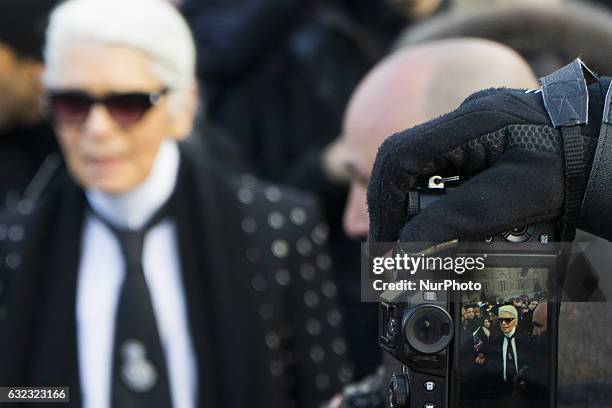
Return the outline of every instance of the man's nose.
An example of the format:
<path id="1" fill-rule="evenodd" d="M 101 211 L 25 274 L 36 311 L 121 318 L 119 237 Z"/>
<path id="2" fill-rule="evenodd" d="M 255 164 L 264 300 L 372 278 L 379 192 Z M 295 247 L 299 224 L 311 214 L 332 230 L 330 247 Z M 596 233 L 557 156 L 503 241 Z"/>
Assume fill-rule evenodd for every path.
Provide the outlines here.
<path id="1" fill-rule="evenodd" d="M 104 106 L 99 104 L 94 104 L 91 108 L 87 117 L 83 125 L 83 129 L 86 136 L 92 138 L 102 138 L 108 135 L 110 131 L 114 128 L 115 124 L 113 120 Z"/>
<path id="2" fill-rule="evenodd" d="M 345 232 L 350 238 L 358 239 L 359 238 L 366 238 L 369 230 L 369 219 L 366 200 L 366 191 L 365 187 L 357 186 L 351 186 L 348 199 L 345 208 L 343 220 L 343 224 Z"/>

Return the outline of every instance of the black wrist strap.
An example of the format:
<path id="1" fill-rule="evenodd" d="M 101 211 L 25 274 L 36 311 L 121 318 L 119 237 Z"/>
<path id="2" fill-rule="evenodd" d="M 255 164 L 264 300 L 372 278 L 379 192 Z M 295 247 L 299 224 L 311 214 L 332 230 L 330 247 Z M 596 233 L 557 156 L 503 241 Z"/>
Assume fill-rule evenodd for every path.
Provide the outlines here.
<path id="1" fill-rule="evenodd" d="M 568 242 L 573 240 L 580 216 L 580 211 L 585 185 L 585 178 L 586 172 L 584 158 L 584 149 L 580 128 L 588 123 L 588 93 L 585 73 L 591 81 L 597 77 L 584 65 L 580 59 L 576 59 L 574 62 L 547 76 L 540 79 L 544 104 L 554 127 L 560 129 L 562 135 L 565 167 L 565 180 L 564 211 L 561 228 L 561 240 Z"/>
<path id="2" fill-rule="evenodd" d="M 581 224 L 587 226 L 589 231 L 599 236 L 605 237 L 609 237 L 612 230 L 612 217 L 610 214 L 612 207 L 612 82 L 608 89 L 605 100 L 604 109 L 598 142 L 582 206 L 581 220 Z"/>

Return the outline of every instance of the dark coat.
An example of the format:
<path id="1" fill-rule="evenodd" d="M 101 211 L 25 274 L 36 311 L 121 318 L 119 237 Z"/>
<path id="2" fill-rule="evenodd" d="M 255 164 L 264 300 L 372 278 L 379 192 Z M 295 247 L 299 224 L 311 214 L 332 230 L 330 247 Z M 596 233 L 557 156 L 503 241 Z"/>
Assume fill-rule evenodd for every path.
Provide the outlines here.
<path id="1" fill-rule="evenodd" d="M 228 176 L 219 172 L 198 149 L 181 144 L 181 164 L 175 198 L 174 217 L 177 229 L 189 324 L 197 360 L 200 407 L 284 407 L 296 400 L 299 406 L 314 407 L 340 390 L 341 383 L 351 380 L 351 369 L 343 357 L 346 347 L 342 331 L 342 317 L 334 302 L 336 288 L 329 277 L 330 261 L 325 251 L 326 227 L 318 222 L 315 206 L 308 195 L 262 183 L 251 177 Z M 63 171 L 58 175 L 44 203 L 31 216 L 5 215 L 7 225 L 25 225 L 25 239 L 0 242 L 0 257 L 5 261 L 5 272 L 11 275 L 7 317 L 0 329 L 0 385 L 70 385 L 72 406 L 80 406 L 75 310 L 75 301 L 82 229 L 86 206 L 83 193 Z M 276 210 L 284 220 L 283 226 L 269 227 L 269 215 Z"/>
<path id="2" fill-rule="evenodd" d="M 474 382 L 480 385 L 474 391 L 474 396 L 484 398 L 499 398 L 505 396 L 509 396 L 515 393 L 515 384 L 510 381 L 505 382 L 503 379 L 503 361 L 502 354 L 504 338 L 503 333 L 492 335 L 492 342 L 484 342 L 479 352 L 485 355 L 486 361 L 484 365 L 476 365 L 473 371 L 474 377 Z M 523 367 L 534 364 L 536 356 L 534 344 L 517 329 L 514 335 L 518 357 L 518 369 L 517 374 Z M 492 332 L 495 330 L 499 331 L 499 328 L 492 328 Z M 509 342 L 508 349 L 511 347 Z"/>
<path id="3" fill-rule="evenodd" d="M 352 350 L 357 350 L 359 375 L 369 375 L 380 362 L 380 351 L 372 345 L 372 339 L 377 337 L 377 309 L 375 305 L 361 302 L 359 281 L 354 277 L 360 266 L 359 261 L 360 243 L 347 239 L 342 228 L 342 220 L 348 189 L 328 181 L 321 168 L 321 156 L 324 148 L 340 135 L 342 117 L 351 93 L 358 82 L 383 55 L 405 22 L 390 10 L 384 0 L 271 0 L 211 1 L 185 0 L 181 8 L 193 31 L 198 51 L 198 77 L 203 82 L 207 121 L 216 124 L 229 134 L 226 138 L 205 136 L 212 147 L 231 140 L 250 171 L 263 178 L 284 183 L 315 193 L 323 205 L 331 229 L 330 248 L 341 283 L 340 294 L 345 305 L 356 312 L 347 318 L 347 331 Z"/>
<path id="4" fill-rule="evenodd" d="M 0 210 L 22 198 L 23 194 L 36 175 L 39 180 L 45 177 L 45 167 L 41 166 L 50 155 L 59 153 L 51 126 L 44 121 L 34 125 L 14 127 L 0 131 Z M 30 189 L 29 193 L 38 193 L 35 188 Z"/>

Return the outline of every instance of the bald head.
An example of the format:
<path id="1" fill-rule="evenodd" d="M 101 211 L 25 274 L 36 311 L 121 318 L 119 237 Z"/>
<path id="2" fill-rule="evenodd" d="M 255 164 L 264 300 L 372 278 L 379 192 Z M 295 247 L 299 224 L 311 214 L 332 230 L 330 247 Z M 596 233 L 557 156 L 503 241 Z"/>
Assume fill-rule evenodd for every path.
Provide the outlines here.
<path id="1" fill-rule="evenodd" d="M 361 82 L 352 96 L 346 111 L 343 126 L 343 134 L 339 144 L 344 151 L 343 158 L 351 180 L 351 191 L 344 218 L 345 231 L 351 237 L 363 237 L 367 235 L 368 221 L 366 204 L 366 181 L 369 177 L 378 147 L 391 134 L 417 125 L 455 109 L 466 97 L 479 90 L 492 87 L 531 88 L 537 86 L 537 81 L 526 62 L 514 51 L 500 44 L 485 40 L 473 39 L 451 39 L 421 44 L 401 49 L 378 64 Z"/>

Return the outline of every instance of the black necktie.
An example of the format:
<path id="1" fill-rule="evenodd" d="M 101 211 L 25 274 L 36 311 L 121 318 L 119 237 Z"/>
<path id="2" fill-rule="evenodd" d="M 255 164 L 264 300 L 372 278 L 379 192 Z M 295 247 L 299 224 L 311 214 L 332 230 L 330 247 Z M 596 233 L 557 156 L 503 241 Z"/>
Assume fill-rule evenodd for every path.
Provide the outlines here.
<path id="1" fill-rule="evenodd" d="M 515 336 L 510 336 L 512 337 L 507 337 L 506 364 L 506 381 L 511 383 L 516 374 L 516 367 L 515 362 L 516 356 L 514 355 L 514 351 L 512 345 L 512 340 Z"/>
<path id="2" fill-rule="evenodd" d="M 103 218 L 94 213 L 114 234 L 120 244 L 125 263 L 126 273 L 119 294 L 115 324 L 115 331 L 112 361 L 111 404 L 112 408 L 163 407 L 171 407 L 172 403 L 165 360 L 150 295 L 142 266 L 142 255 L 144 239 L 148 231 L 168 215 L 169 203 L 167 203 L 139 231 L 119 229 Z"/>

